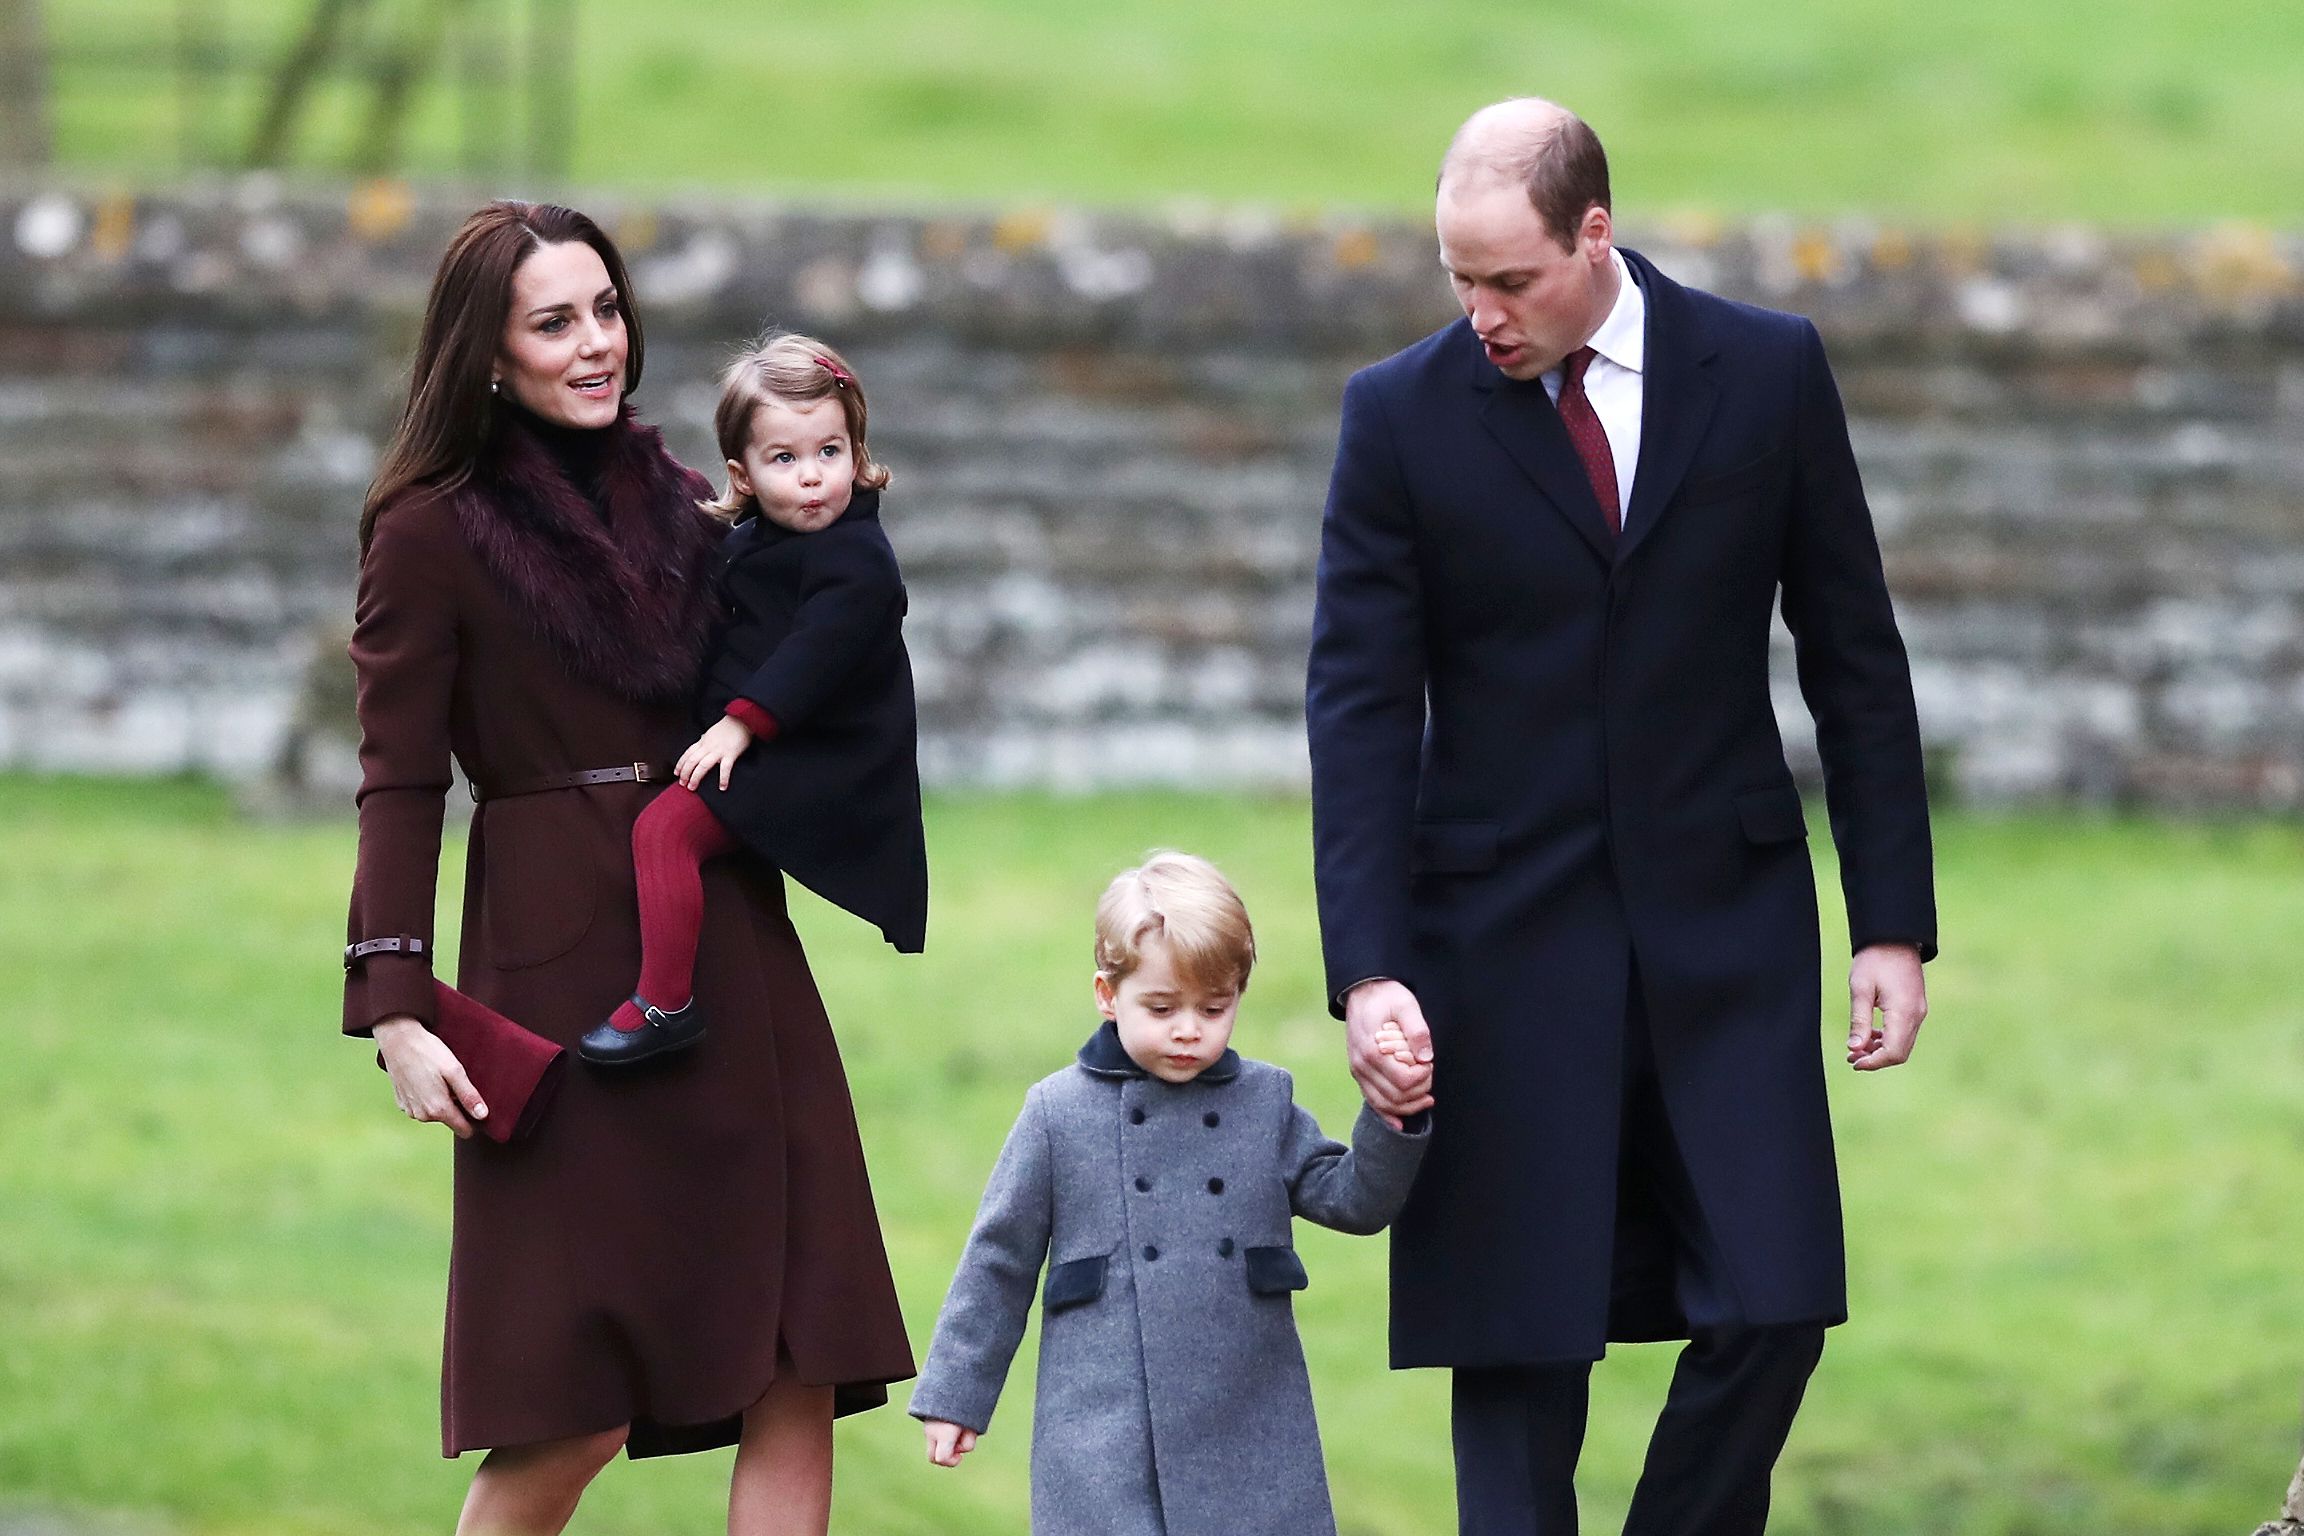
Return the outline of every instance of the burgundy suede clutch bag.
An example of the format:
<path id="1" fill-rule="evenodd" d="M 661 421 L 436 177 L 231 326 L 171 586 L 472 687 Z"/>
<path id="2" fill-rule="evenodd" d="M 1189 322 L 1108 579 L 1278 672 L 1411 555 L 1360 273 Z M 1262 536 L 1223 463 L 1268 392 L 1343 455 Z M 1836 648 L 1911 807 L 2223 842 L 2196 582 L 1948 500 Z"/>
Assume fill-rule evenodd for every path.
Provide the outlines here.
<path id="1" fill-rule="evenodd" d="M 500 1143 L 531 1135 L 547 1109 L 565 1069 L 566 1055 L 564 1049 L 442 982 L 435 980 L 435 1017 L 430 1029 L 457 1057 L 489 1113 L 473 1123 L 480 1134 Z"/>

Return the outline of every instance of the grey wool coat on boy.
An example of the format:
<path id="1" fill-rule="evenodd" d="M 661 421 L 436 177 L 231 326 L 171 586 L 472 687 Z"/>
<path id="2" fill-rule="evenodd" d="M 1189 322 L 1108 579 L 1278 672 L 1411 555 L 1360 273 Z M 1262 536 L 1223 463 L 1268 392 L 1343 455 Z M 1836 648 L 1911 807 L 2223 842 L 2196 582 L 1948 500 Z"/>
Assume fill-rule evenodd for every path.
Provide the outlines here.
<path id="1" fill-rule="evenodd" d="M 1229 1052 L 1188 1084 L 1168 1084 L 1134 1065 L 1109 1022 L 1080 1050 L 1078 1063 L 1034 1085 L 992 1175 L 909 1407 L 913 1415 L 985 1431 L 1025 1326 L 1037 1277 L 1047 1263 L 1032 1459 L 1032 1530 L 1040 1536 L 1323 1536 L 1336 1528 L 1291 1297 L 1308 1280 L 1290 1240 L 1293 1215 L 1357 1235 L 1380 1231 L 1403 1205 L 1429 1136 L 1396 1131 L 1364 1108 L 1350 1149 L 1324 1136 L 1310 1113 L 1294 1105 L 1288 1073 Z"/>

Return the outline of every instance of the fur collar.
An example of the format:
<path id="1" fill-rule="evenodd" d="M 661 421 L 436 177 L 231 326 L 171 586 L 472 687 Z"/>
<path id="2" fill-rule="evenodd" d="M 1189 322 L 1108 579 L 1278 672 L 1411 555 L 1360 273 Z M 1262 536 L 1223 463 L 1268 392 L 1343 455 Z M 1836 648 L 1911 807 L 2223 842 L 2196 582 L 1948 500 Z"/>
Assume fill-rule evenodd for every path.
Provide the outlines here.
<path id="1" fill-rule="evenodd" d="M 724 527 L 696 504 L 712 493 L 707 482 L 669 456 L 656 429 L 638 424 L 627 405 L 603 457 L 598 502 L 570 480 L 547 448 L 509 412 L 503 412 L 471 476 L 450 498 L 459 524 L 484 569 L 525 613 L 533 629 L 574 676 L 627 699 L 655 704 L 687 699 L 694 687 L 715 619 L 714 562 Z"/>

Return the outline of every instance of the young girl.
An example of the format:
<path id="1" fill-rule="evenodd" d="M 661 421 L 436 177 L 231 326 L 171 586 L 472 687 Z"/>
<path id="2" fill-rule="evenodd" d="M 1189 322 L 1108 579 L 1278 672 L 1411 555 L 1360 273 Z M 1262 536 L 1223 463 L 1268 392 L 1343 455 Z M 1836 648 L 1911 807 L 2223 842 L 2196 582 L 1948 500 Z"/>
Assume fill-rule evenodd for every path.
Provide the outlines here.
<path id="1" fill-rule="evenodd" d="M 1309 1282 L 1290 1240 L 1294 1215 L 1353 1234 L 1381 1230 L 1404 1203 L 1428 1141 L 1426 1114 L 1398 1130 L 1364 1107 L 1349 1149 L 1324 1137 L 1311 1114 L 1294 1103 L 1290 1075 L 1227 1048 L 1256 950 L 1248 917 L 1234 888 L 1205 860 L 1167 852 L 1116 878 L 1097 907 L 1095 997 L 1104 1022 L 1067 1068 L 1033 1086 L 993 1172 L 909 1408 L 925 1425 L 929 1459 L 953 1467 L 986 1429 L 1026 1322 L 1040 1268 L 1047 1264 L 1032 1460 L 1032 1530 L 1042 1536 L 1094 1530 L 1107 1536 L 1335 1536 L 1311 1394 L 1289 1298 Z"/>
<path id="2" fill-rule="evenodd" d="M 841 354 L 808 336 L 771 332 L 726 369 L 714 422 L 729 485 L 711 509 L 734 521 L 721 549 L 722 624 L 700 687 L 699 717 L 713 722 L 677 761 L 676 778 L 640 816 L 632 836 L 640 903 L 641 975 L 633 997 L 580 1040 L 579 1053 L 594 1064 L 621 1065 L 693 1044 L 705 1030 L 690 990 L 702 904 L 701 861 L 743 845 L 822 896 L 874 924 L 903 953 L 923 948 L 927 897 L 912 679 L 899 628 L 907 603 L 894 553 L 878 521 L 880 494 L 891 476 L 870 455 L 863 388 Z"/>

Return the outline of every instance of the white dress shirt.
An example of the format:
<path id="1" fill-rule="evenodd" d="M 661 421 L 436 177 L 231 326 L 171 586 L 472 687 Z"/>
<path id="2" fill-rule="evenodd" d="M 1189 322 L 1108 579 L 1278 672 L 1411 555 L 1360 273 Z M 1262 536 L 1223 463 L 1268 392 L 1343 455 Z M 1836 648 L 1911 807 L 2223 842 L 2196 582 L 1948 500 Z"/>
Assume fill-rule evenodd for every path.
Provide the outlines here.
<path id="1" fill-rule="evenodd" d="M 1614 464 L 1623 526 L 1628 528 L 1634 477 L 1640 445 L 1644 394 L 1643 377 L 1645 354 L 1645 298 L 1621 254 L 1611 250 L 1611 258 L 1620 279 L 1620 293 L 1607 317 L 1587 344 L 1597 353 L 1584 375 L 1585 392 L 1608 440 Z M 1565 380 L 1563 367 L 1543 372 L 1540 380 L 1556 405 Z"/>

